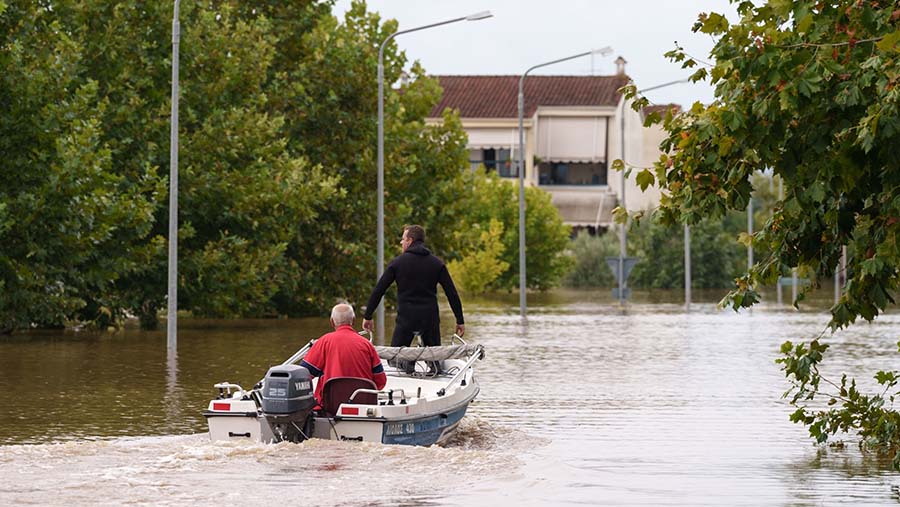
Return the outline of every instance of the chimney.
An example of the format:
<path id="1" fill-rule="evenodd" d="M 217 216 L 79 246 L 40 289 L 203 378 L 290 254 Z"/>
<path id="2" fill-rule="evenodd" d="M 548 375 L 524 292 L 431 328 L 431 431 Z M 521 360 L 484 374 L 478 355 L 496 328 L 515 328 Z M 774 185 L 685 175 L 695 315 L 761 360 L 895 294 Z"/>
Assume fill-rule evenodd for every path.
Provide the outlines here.
<path id="1" fill-rule="evenodd" d="M 625 75 L 625 64 L 627 63 L 625 59 L 621 56 L 620 56 L 615 60 L 616 68 L 616 74 L 619 75 Z"/>

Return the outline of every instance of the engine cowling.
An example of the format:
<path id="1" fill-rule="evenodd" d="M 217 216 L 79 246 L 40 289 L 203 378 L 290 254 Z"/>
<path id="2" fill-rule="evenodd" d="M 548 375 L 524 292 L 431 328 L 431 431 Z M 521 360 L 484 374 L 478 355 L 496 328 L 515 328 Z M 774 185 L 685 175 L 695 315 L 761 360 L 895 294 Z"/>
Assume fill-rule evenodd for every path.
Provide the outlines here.
<path id="1" fill-rule="evenodd" d="M 296 442 L 304 440 L 310 433 L 310 415 L 316 403 L 313 393 L 311 375 L 307 369 L 297 365 L 290 364 L 271 367 L 268 371 L 264 379 L 260 395 L 260 402 L 263 415 L 272 429 L 274 435 L 280 440 L 286 440 Z"/>

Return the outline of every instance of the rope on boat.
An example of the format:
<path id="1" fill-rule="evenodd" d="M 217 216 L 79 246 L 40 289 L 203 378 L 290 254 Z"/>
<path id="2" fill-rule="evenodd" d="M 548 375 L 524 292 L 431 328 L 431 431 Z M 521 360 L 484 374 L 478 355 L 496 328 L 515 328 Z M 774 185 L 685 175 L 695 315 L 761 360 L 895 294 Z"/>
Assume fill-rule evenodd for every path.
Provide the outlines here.
<path id="1" fill-rule="evenodd" d="M 446 359 L 463 358 L 467 358 L 478 352 L 483 353 L 483 345 L 475 345 L 463 344 L 461 345 L 438 346 L 432 347 L 395 347 L 377 346 L 375 347 L 378 354 L 383 360 L 394 361 L 441 361 Z"/>

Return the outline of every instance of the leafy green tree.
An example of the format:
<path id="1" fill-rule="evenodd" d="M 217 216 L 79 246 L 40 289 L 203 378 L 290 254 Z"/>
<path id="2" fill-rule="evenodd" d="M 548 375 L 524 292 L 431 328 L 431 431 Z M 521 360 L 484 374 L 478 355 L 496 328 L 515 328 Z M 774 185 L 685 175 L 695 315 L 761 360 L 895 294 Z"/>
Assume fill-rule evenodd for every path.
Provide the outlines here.
<path id="1" fill-rule="evenodd" d="M 184 58 L 184 68 L 193 70 L 191 79 L 185 79 L 184 99 L 186 114 L 184 120 L 182 218 L 185 227 L 183 273 L 181 281 L 185 296 L 185 306 L 201 314 L 215 316 L 263 315 L 276 312 L 270 300 L 296 271 L 285 254 L 289 243 L 297 240 L 297 228 L 314 223 L 326 203 L 338 198 L 338 180 L 300 155 L 291 155 L 284 136 L 285 118 L 278 111 L 270 112 L 266 83 L 277 52 L 277 40 L 272 34 L 272 25 L 264 16 L 241 18 L 239 10 L 224 2 L 214 10 L 201 10 L 192 18 L 193 28 L 185 36 Z"/>
<path id="2" fill-rule="evenodd" d="M 0 263 L 0 329 L 7 331 L 32 325 L 59 326 L 76 317 L 86 320 L 102 319 L 121 310 L 122 304 L 112 287 L 154 246 L 145 241 L 153 222 L 154 202 L 149 196 L 161 189 L 152 169 L 130 178 L 114 171 L 113 146 L 104 138 L 105 118 L 114 107 L 101 93 L 98 81 L 84 77 L 87 53 L 76 35 L 58 20 L 59 12 L 27 1 L 6 5 L 0 15 L 0 99 L 4 113 L 0 117 L 0 152 L 4 160 L 0 178 Z"/>
<path id="3" fill-rule="evenodd" d="M 640 260 L 633 270 L 628 282 L 632 287 L 645 288 L 684 288 L 684 252 L 683 229 L 680 225 L 666 225 L 646 220 L 642 224 L 633 228 L 629 238 L 636 255 Z M 691 227 L 692 286 L 702 288 L 716 288 L 729 287 L 746 266 L 746 249 L 737 242 L 738 231 L 728 227 L 728 221 L 719 219 L 701 222 Z"/>
<path id="4" fill-rule="evenodd" d="M 570 244 L 567 250 L 567 255 L 572 259 L 572 268 L 567 272 L 562 281 L 563 286 L 576 288 L 599 287 L 611 287 L 615 284 L 614 277 L 606 261 L 607 257 L 618 256 L 619 250 L 618 235 L 611 231 L 593 236 L 584 231 L 580 232 Z"/>
<path id="5" fill-rule="evenodd" d="M 455 207 L 466 207 L 465 211 L 459 211 L 460 221 L 453 229 L 462 231 L 476 227 L 482 230 L 489 229 L 492 219 L 504 224 L 502 239 L 504 253 L 499 259 L 510 267 L 498 276 L 489 288 L 496 290 L 513 290 L 519 285 L 518 211 L 518 187 L 500 179 L 496 174 L 479 170 L 465 172 L 466 182 L 461 195 L 466 197 L 454 203 Z M 570 227 L 564 224 L 548 193 L 536 187 L 527 187 L 525 196 L 526 212 L 526 285 L 528 289 L 544 290 L 557 286 L 565 274 L 571 269 L 572 259 L 564 253 L 569 241 Z"/>
<path id="6" fill-rule="evenodd" d="M 813 275 L 815 284 L 833 274 L 844 244 L 852 252 L 840 301 L 831 308 L 831 330 L 847 326 L 860 317 L 870 321 L 894 302 L 900 263 L 900 205 L 897 143 L 900 139 L 900 46 L 900 12 L 894 2 L 856 1 L 773 0 L 757 5 L 749 1 L 735 2 L 740 20 L 732 24 L 722 14 L 702 14 L 693 29 L 718 39 L 711 53 L 716 64 L 695 72 L 694 79 L 709 78 L 716 87 L 716 101 L 706 107 L 698 103 L 682 114 L 663 120 L 669 135 L 662 145 L 665 154 L 649 174 L 665 191 L 660 210 L 663 221 L 696 223 L 704 216 L 722 216 L 727 209 L 744 210 L 750 197 L 752 173 L 767 166 L 784 181 L 785 195 L 763 227 L 749 240 L 769 251 L 722 302 L 736 309 L 758 302 L 757 286 L 772 281 L 785 270 L 797 266 Z M 856 383 L 822 383 L 817 365 L 825 349 L 816 341 L 808 346 L 785 343 L 781 365 L 794 386 L 795 421 L 809 425 L 811 434 L 821 441 L 843 429 L 856 428 L 864 438 L 861 445 L 895 452 L 895 466 L 900 467 L 900 436 L 889 394 L 896 386 L 889 373 L 879 372 L 875 379 L 885 385 L 884 393 L 871 395 L 864 403 L 850 395 Z M 814 400 L 834 385 L 833 404 L 828 408 L 816 407 Z M 688 68 L 699 64 L 679 48 L 668 54 Z"/>
<path id="7" fill-rule="evenodd" d="M 477 223 L 475 228 L 465 231 L 461 231 L 457 234 L 468 236 L 470 239 L 466 242 L 471 245 L 461 260 L 450 261 L 447 266 L 452 276 L 463 290 L 475 293 L 483 293 L 497 278 L 501 274 L 509 268 L 509 264 L 501 260 L 504 248 L 501 240 L 504 228 L 502 222 L 492 218 L 489 225 L 485 231 Z"/>

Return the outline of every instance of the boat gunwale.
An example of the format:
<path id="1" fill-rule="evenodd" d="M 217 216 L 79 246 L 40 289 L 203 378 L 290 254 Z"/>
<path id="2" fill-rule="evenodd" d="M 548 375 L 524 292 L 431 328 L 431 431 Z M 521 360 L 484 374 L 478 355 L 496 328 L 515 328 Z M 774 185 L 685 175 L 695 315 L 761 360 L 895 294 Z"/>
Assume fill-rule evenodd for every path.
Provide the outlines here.
<path id="1" fill-rule="evenodd" d="M 352 416 L 336 415 L 332 417 L 313 417 L 319 419 L 332 420 L 336 422 L 343 421 L 351 421 L 358 422 L 373 421 L 385 423 L 392 422 L 399 422 L 430 418 L 445 413 L 453 412 L 463 405 L 468 406 L 477 396 L 480 392 L 480 388 L 476 383 L 473 393 L 460 401 L 451 405 L 445 410 L 433 412 L 398 416 L 389 418 L 384 416 L 375 417 L 359 416 Z M 340 407 L 348 406 L 362 408 L 375 407 L 375 405 L 353 404 L 341 404 Z"/>

